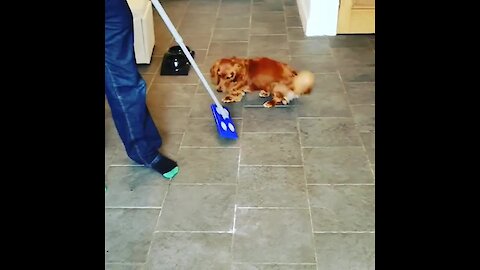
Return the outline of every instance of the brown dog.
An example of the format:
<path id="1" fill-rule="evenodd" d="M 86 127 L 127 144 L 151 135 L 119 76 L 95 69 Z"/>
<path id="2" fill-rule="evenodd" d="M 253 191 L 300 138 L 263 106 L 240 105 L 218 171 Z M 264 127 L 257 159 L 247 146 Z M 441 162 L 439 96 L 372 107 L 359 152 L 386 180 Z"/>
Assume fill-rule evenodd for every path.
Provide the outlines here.
<path id="1" fill-rule="evenodd" d="M 217 87 L 217 91 L 227 93 L 227 95 L 221 100 L 226 103 L 241 101 L 246 92 L 260 91 L 258 96 L 263 97 L 273 96 L 273 100 L 265 102 L 264 107 L 272 107 L 279 103 L 288 104 L 289 101 L 301 95 L 308 94 L 311 92 L 314 84 L 314 77 L 312 73 L 308 71 L 301 72 L 301 76 L 292 68 L 286 64 L 269 58 L 244 59 L 233 57 L 220 59 L 212 66 L 210 70 L 212 81 Z"/>
<path id="2" fill-rule="evenodd" d="M 271 90 L 272 100 L 265 102 L 263 105 L 268 108 L 273 107 L 277 104 L 281 104 L 286 105 L 291 101 L 303 95 L 310 94 L 312 90 L 314 83 L 314 74 L 309 71 L 300 71 L 294 78 L 291 87 L 281 83 L 273 83 L 273 89 Z"/>

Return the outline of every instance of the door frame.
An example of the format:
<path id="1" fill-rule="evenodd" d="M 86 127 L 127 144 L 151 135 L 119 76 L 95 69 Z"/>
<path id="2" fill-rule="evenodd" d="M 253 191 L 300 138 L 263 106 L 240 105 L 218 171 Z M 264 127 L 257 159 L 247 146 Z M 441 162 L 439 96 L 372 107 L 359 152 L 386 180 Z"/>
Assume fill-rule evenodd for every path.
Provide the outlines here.
<path id="1" fill-rule="evenodd" d="M 343 4 L 339 8 L 339 19 L 342 19 L 338 21 L 337 34 L 366 34 L 375 33 L 375 8 L 372 9 L 370 6 L 363 6 L 365 7 L 358 6 L 354 9 L 352 9 L 355 4 L 355 0 L 344 0 Z"/>

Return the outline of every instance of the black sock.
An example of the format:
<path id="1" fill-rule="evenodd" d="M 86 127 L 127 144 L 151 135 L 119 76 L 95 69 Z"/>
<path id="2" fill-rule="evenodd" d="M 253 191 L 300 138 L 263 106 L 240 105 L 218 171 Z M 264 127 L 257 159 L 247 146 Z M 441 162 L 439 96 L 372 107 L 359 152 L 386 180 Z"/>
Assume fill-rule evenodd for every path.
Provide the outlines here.
<path id="1" fill-rule="evenodd" d="M 152 168 L 157 171 L 163 175 L 168 173 L 178 166 L 177 163 L 169 158 L 162 155 L 161 154 L 161 158 L 157 163 L 153 164 L 152 163 Z"/>

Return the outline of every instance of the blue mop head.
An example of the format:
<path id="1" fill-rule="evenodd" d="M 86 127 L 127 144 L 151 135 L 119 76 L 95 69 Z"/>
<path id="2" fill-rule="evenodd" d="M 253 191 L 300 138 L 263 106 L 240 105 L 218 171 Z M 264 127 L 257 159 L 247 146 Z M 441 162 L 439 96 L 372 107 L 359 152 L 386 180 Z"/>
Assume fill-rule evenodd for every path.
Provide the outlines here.
<path id="1" fill-rule="evenodd" d="M 224 118 L 221 113 L 217 111 L 217 107 L 216 104 L 211 104 L 211 108 L 220 137 L 227 139 L 231 139 L 235 140 L 239 138 L 238 137 L 233 121 L 230 116 L 230 113 L 227 108 L 223 107 L 228 113 L 228 117 L 224 119 Z"/>

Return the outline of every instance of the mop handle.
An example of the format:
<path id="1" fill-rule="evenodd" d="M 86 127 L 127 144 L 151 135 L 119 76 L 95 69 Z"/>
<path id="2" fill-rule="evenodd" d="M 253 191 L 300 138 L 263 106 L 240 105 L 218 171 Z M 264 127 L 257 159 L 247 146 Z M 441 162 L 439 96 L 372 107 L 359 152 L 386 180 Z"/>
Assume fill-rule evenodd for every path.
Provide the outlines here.
<path id="1" fill-rule="evenodd" d="M 194 69 L 200 79 L 210 95 L 217 106 L 217 110 L 220 110 L 221 114 L 224 118 L 228 117 L 228 113 L 223 107 L 218 100 L 209 85 L 190 53 L 184 44 L 183 40 L 172 23 L 165 11 L 161 5 L 157 0 L 151 0 L 152 3 L 157 10 L 169 30 L 173 36 L 175 40 L 181 48 L 184 53 Z"/>

